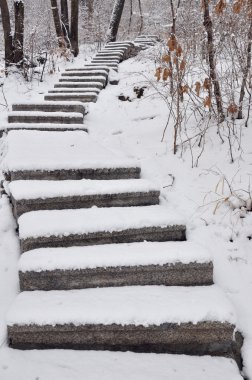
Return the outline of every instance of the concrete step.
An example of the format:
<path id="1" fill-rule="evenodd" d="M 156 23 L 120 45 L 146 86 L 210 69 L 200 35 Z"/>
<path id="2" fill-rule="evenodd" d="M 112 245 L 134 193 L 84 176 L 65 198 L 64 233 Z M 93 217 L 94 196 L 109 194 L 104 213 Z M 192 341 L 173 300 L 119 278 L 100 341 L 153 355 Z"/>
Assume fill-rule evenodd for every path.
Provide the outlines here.
<path id="1" fill-rule="evenodd" d="M 111 47 L 116 48 L 114 47 L 121 48 L 125 48 L 125 49 L 129 48 L 134 47 L 134 43 L 131 41 L 118 41 L 114 42 L 110 42 L 105 45 L 105 48 Z"/>
<path id="2" fill-rule="evenodd" d="M 108 76 L 108 72 L 104 70 L 82 70 L 78 71 L 75 70 L 71 71 L 66 71 L 66 72 L 61 74 L 62 77 L 76 76 L 85 77 L 103 77 L 107 78 Z"/>
<path id="3" fill-rule="evenodd" d="M 72 82 L 68 82 L 58 83 L 54 85 L 54 88 L 76 88 L 76 89 L 80 88 L 84 89 L 89 88 L 100 89 L 100 90 L 104 88 L 104 83 L 102 82 L 95 82 L 97 81 L 90 82 L 86 81 L 76 82 L 70 81 Z"/>
<path id="4" fill-rule="evenodd" d="M 36 248 L 51 247 L 59 247 L 80 246 L 119 243 L 126 243 L 148 241 L 184 241 L 186 238 L 186 230 L 184 219 L 178 216 L 170 216 L 167 207 L 161 206 L 144 206 L 140 207 L 122 207 L 100 208 L 37 211 L 22 214 L 18 220 L 19 230 L 19 234 L 22 252 Z"/>
<path id="5" fill-rule="evenodd" d="M 55 90 L 49 90 L 48 92 L 49 94 L 54 93 L 85 93 L 89 92 L 99 94 L 101 90 L 102 89 L 93 87 L 80 89 L 72 88 L 73 89 L 66 88 L 62 87 L 64 88 L 53 89 Z"/>
<path id="6" fill-rule="evenodd" d="M 119 58 L 113 57 L 108 57 L 104 56 L 100 57 L 95 56 L 95 57 L 91 59 L 93 60 L 90 62 L 95 63 L 93 62 L 100 63 L 98 62 L 106 63 L 110 63 L 119 64 L 120 60 Z"/>
<path id="7" fill-rule="evenodd" d="M 112 63 L 114 64 L 109 63 L 109 64 L 105 62 L 104 64 L 103 64 L 99 62 L 97 63 L 92 63 L 88 65 L 85 65 L 89 68 L 95 67 L 95 68 L 99 67 L 100 68 L 104 67 L 104 65 L 110 69 L 112 69 L 116 71 L 118 71 L 118 66 L 117 62 L 116 64 Z"/>
<path id="8" fill-rule="evenodd" d="M 75 102 L 69 104 L 68 102 L 44 102 L 46 101 L 39 103 L 32 102 L 28 102 L 17 104 L 13 104 L 12 106 L 12 110 L 15 111 L 27 111 L 58 112 L 74 112 L 81 113 L 85 116 L 85 107 L 82 103 L 78 102 L 73 103 Z"/>
<path id="9" fill-rule="evenodd" d="M 208 355 L 229 357 L 241 364 L 240 351 L 242 342 L 239 335 L 236 331 L 236 320 L 232 306 L 220 289 L 213 285 L 208 287 L 164 287 L 160 286 L 130 287 L 42 292 L 38 291 L 21 293 L 16 299 L 7 316 L 9 347 L 21 349 L 57 348 L 72 349 L 126 351 L 168 353 L 194 355 Z"/>
<path id="10" fill-rule="evenodd" d="M 19 275 L 21 291 L 46 290 L 66 290 L 99 287 L 131 286 L 138 285 L 193 286 L 213 284 L 213 265 L 209 253 L 201 247 L 191 242 L 143 242 L 145 243 L 116 244 L 87 247 L 45 248 L 37 249 L 23 253 L 19 262 Z"/>
<path id="11" fill-rule="evenodd" d="M 11 123 L 52 123 L 61 124 L 59 123 L 68 124 L 83 124 L 84 118 L 83 113 L 71 112 L 51 112 L 29 111 L 13 111 L 8 114 L 8 122 Z"/>
<path id="12" fill-rule="evenodd" d="M 84 124 L 69 124 L 43 123 L 7 123 L 9 124 L 2 125 L 0 128 L 0 137 L 3 132 L 8 132 L 14 130 L 28 130 L 49 131 L 62 131 L 60 132 L 69 131 L 76 131 L 76 130 L 88 132 L 87 126 L 86 128 Z"/>
<path id="13" fill-rule="evenodd" d="M 104 52 L 100 52 L 98 53 L 93 57 L 96 58 L 104 58 L 102 57 L 114 59 L 119 59 L 119 61 L 121 61 L 123 56 L 123 54 L 121 53 L 117 53 L 113 52 L 109 53 Z"/>
<path id="14" fill-rule="evenodd" d="M 21 131 L 10 131 L 5 139 L 6 149 L 6 154 L 2 162 L 2 166 L 6 179 L 10 181 L 17 180 L 77 180 L 85 178 L 90 179 L 108 180 L 113 179 L 131 179 L 140 177 L 140 168 L 138 163 L 133 160 L 127 158 L 120 153 L 116 154 L 95 141 L 86 133 L 82 131 L 66 132 L 55 132 L 27 131 L 23 130 Z"/>
<path id="15" fill-rule="evenodd" d="M 77 67 L 69 68 L 65 70 L 66 72 L 77 71 L 94 71 L 101 70 L 107 72 L 105 73 L 109 73 L 109 67 L 108 67 L 104 65 L 104 66 L 86 65 L 82 67 Z"/>
<path id="16" fill-rule="evenodd" d="M 159 203 L 160 192 L 157 186 L 145 180 L 135 179 L 127 180 L 119 180 L 99 181 L 95 180 L 63 181 L 12 181 L 9 186 L 9 189 L 14 210 L 14 216 L 19 217 L 22 213 L 38 210 L 69 209 L 88 208 L 93 206 L 102 207 L 112 207 L 139 206 L 154 205 Z"/>
<path id="17" fill-rule="evenodd" d="M 59 78 L 59 82 L 72 82 L 70 83 L 76 82 L 88 83 L 88 84 L 93 82 L 94 83 L 100 83 L 104 86 L 103 87 L 105 86 L 107 82 L 107 78 L 100 76 L 94 77 L 96 76 L 88 77 L 83 76 L 85 77 L 80 76 L 76 77 L 66 77 L 68 76 Z"/>
<path id="18" fill-rule="evenodd" d="M 96 102 L 98 97 L 97 93 L 93 92 L 88 92 L 84 93 L 65 93 L 51 94 L 45 95 L 44 99 L 46 100 L 53 101 L 62 101 L 60 100 L 67 101 L 78 101 L 86 103 L 92 102 L 94 103 Z"/>

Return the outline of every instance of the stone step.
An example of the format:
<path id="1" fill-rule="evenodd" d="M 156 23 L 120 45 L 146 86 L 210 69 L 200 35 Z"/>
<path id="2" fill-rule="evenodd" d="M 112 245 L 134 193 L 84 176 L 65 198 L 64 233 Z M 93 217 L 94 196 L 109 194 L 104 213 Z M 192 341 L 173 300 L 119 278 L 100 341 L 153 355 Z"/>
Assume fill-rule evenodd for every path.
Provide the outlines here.
<path id="1" fill-rule="evenodd" d="M 119 152 L 116 154 L 95 141 L 86 133 L 82 131 L 66 132 L 52 132 L 30 131 L 21 130 L 23 131 L 10 131 L 5 139 L 6 149 L 6 154 L 2 163 L 2 168 L 4 172 L 7 180 L 25 180 L 29 179 L 48 180 L 77 180 L 85 178 L 88 179 L 126 179 L 139 178 L 140 174 L 140 168 L 138 163 L 133 160 L 126 158 Z"/>
<path id="2" fill-rule="evenodd" d="M 125 52 L 128 49 L 124 49 L 118 48 L 119 49 L 111 48 L 104 48 L 100 50 L 99 50 L 97 54 L 104 54 L 108 55 L 113 54 L 118 54 L 122 56 L 123 56 Z"/>
<path id="3" fill-rule="evenodd" d="M 13 104 L 12 106 L 12 110 L 15 111 L 33 111 L 52 112 L 74 112 L 81 113 L 85 116 L 85 107 L 82 103 L 78 102 L 73 103 L 75 102 L 69 104 L 68 102 L 44 102 L 46 101 L 39 103 L 32 102 L 28 102 L 17 104 Z"/>
<path id="4" fill-rule="evenodd" d="M 10 347 L 21 349 L 59 348 L 70 349 L 128 351 L 202 355 L 222 356 L 235 359 L 240 364 L 241 339 L 236 330 L 236 320 L 232 306 L 224 294 L 217 286 L 213 285 L 206 287 L 165 287 L 161 286 L 129 287 L 41 292 L 42 291 L 22 292 L 16 299 L 7 316 L 8 338 Z"/>
<path id="5" fill-rule="evenodd" d="M 107 56 L 100 57 L 94 56 L 96 57 L 92 58 L 92 63 L 96 62 L 97 63 L 101 62 L 102 63 L 111 63 L 118 64 L 120 61 L 120 59 L 115 57 L 105 57 Z"/>
<path id="6" fill-rule="evenodd" d="M 66 72 L 77 71 L 94 71 L 101 70 L 107 72 L 105 73 L 109 73 L 110 70 L 109 67 L 105 66 L 106 65 L 102 66 L 97 66 L 93 65 L 87 66 L 86 65 L 82 67 L 77 67 L 69 68 L 65 70 Z"/>
<path id="7" fill-rule="evenodd" d="M 148 241 L 184 241 L 186 238 L 186 229 L 183 219 L 177 215 L 170 216 L 168 207 L 158 206 L 122 207 L 100 208 L 57 210 L 41 211 L 35 211 L 23 214 L 18 218 L 19 234 L 22 252 L 36 248 L 51 247 L 59 247 L 80 246 L 117 243 L 126 243 Z"/>
<path id="8" fill-rule="evenodd" d="M 66 71 L 66 72 L 61 74 L 62 77 L 76 76 L 85 77 L 103 77 L 107 78 L 108 76 L 108 72 L 104 70 L 84 70 L 78 71 L 75 70 L 71 71 Z"/>
<path id="9" fill-rule="evenodd" d="M 135 39 L 142 38 L 148 38 L 156 40 L 157 40 L 160 38 L 156 35 L 140 35 Z"/>
<path id="10" fill-rule="evenodd" d="M 61 124 L 59 123 L 68 124 L 83 124 L 84 118 L 83 113 L 71 112 L 51 112 L 29 111 L 12 111 L 14 112 L 9 112 L 8 117 L 8 122 L 11 123 L 52 123 Z"/>
<path id="11" fill-rule="evenodd" d="M 98 53 L 93 57 L 96 58 L 104 58 L 119 59 L 121 62 L 123 55 L 122 53 L 114 53 L 116 52 L 108 53 L 104 52 L 100 52 Z"/>
<path id="12" fill-rule="evenodd" d="M 76 131 L 76 130 L 88 132 L 87 126 L 86 128 L 84 124 L 71 124 L 41 123 L 11 123 L 3 125 L 0 128 L 0 137 L 3 132 L 8 132 L 14 130 L 28 130 L 49 131 L 62 131 L 60 132 L 69 131 Z"/>
<path id="13" fill-rule="evenodd" d="M 118 41 L 114 42 L 110 42 L 105 45 L 105 48 L 110 47 L 117 47 L 121 48 L 120 47 L 128 49 L 126 48 L 129 48 L 134 47 L 134 43 L 131 41 Z"/>
<path id="14" fill-rule="evenodd" d="M 93 82 L 94 83 L 101 83 L 104 88 L 107 82 L 107 78 L 101 76 L 93 77 L 80 77 L 82 76 L 74 77 L 66 77 L 68 76 L 59 78 L 59 82 L 70 82 L 72 83 L 77 82 L 77 83 L 79 82 L 88 84 Z"/>
<path id="15" fill-rule="evenodd" d="M 63 181 L 12 181 L 9 186 L 15 216 L 18 217 L 23 213 L 38 210 L 69 209 L 88 208 L 93 206 L 102 207 L 112 207 L 139 206 L 154 205 L 159 203 L 159 199 L 160 193 L 159 188 L 148 181 L 137 179 L 119 180 L 99 181 L 95 180 Z"/>
<path id="16" fill-rule="evenodd" d="M 104 84 L 103 82 L 99 82 L 93 81 L 95 82 L 82 81 L 78 83 L 79 82 L 75 82 L 71 81 L 71 82 L 58 83 L 54 85 L 54 88 L 84 88 L 82 89 L 91 88 L 100 89 L 100 90 L 104 88 Z"/>
<path id="17" fill-rule="evenodd" d="M 154 353 L 112 352 L 107 351 L 57 350 L 36 350 L 18 351 L 20 350 L 10 350 L 4 347 L 1 351 L 1 356 L 2 360 L 8 360 L 8 369 L 6 364 L 0 367 L 0 377 L 4 380 L 28 380 L 41 379 L 53 380 L 57 379 L 60 373 L 60 380 L 78 380 L 83 379 L 85 373 L 85 380 L 110 380 L 114 379 L 119 380 L 165 380 L 169 379 L 176 380 L 225 380 L 244 380 L 235 362 L 229 358 L 205 356 L 173 355 L 166 354 L 158 355 Z"/>
<path id="18" fill-rule="evenodd" d="M 131 286 L 138 285 L 193 286 L 213 284 L 213 266 L 209 253 L 201 247 L 191 242 L 143 242 L 145 243 L 117 244 L 84 247 L 54 248 L 45 248 L 37 249 L 23 253 L 19 262 L 19 275 L 21 291 L 46 290 L 66 290 L 99 287 Z"/>
<path id="19" fill-rule="evenodd" d="M 101 90 L 100 88 L 96 88 L 94 87 L 79 89 L 74 88 L 72 89 L 66 88 L 62 87 L 64 88 L 53 89 L 55 90 L 50 90 L 48 91 L 49 95 L 51 93 L 87 93 L 87 92 L 99 94 Z"/>
<path id="20" fill-rule="evenodd" d="M 112 69 L 116 71 L 118 71 L 118 64 L 116 63 L 117 64 L 111 63 L 113 64 L 109 63 L 106 63 L 108 62 L 103 63 L 97 62 L 99 63 L 92 63 L 88 65 L 89 64 L 85 65 L 89 68 L 90 66 L 90 68 L 93 67 L 97 67 L 95 68 L 100 67 L 100 68 L 104 67 L 104 65 L 110 69 Z"/>
<path id="21" fill-rule="evenodd" d="M 75 100 L 86 103 L 92 102 L 94 103 L 97 101 L 98 97 L 97 93 L 93 92 L 87 92 L 85 93 L 67 93 L 49 94 L 44 96 L 45 101 L 46 100 L 55 101 L 62 101 L 60 100 L 67 101 L 77 101 Z"/>

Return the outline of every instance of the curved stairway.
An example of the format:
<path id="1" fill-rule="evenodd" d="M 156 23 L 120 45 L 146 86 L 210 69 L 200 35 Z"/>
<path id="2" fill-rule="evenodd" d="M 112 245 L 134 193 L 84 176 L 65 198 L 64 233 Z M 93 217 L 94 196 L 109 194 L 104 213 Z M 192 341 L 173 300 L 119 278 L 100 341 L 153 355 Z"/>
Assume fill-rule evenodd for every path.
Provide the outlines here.
<path id="1" fill-rule="evenodd" d="M 114 154 L 90 138 L 86 132 L 84 121 L 86 103 L 95 102 L 100 92 L 108 82 L 119 83 L 116 74 L 120 62 L 155 43 L 155 36 L 139 36 L 134 43 L 126 41 L 107 44 L 93 59 L 91 64 L 79 68 L 67 69 L 42 103 L 27 103 L 15 104 L 9 115 L 9 124 L 3 128 L 8 132 L 5 143 L 9 146 L 3 164 L 14 213 L 17 220 L 22 254 L 19 263 L 20 292 L 7 317 L 9 346 L 19 349 L 65 348 L 73 349 L 148 352 L 231 357 L 241 366 L 240 352 L 242 340 L 236 329 L 235 312 L 222 291 L 213 282 L 213 264 L 208 252 L 200 246 L 186 240 L 186 222 L 182 216 L 170 216 L 165 206 L 159 205 L 160 191 L 155 185 L 141 178 L 141 169 L 137 162 Z"/>

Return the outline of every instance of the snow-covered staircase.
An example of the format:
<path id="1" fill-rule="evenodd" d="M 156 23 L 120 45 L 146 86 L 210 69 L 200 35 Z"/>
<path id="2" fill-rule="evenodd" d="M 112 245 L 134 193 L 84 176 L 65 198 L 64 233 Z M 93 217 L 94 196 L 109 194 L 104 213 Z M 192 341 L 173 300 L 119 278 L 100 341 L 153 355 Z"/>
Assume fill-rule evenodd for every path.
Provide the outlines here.
<path id="1" fill-rule="evenodd" d="M 111 68 L 117 71 L 119 62 L 141 49 L 153 45 L 156 36 L 140 36 L 135 43 L 125 41 L 107 44 L 96 56 L 90 65 L 80 68 L 66 70 L 59 82 L 41 104 L 25 103 L 13 106 L 13 112 L 9 114 L 8 135 L 4 143 L 8 146 L 3 165 L 15 216 L 17 220 L 22 254 L 19 263 L 20 292 L 7 317 L 9 346 L 22 349 L 56 348 L 167 353 L 176 354 L 221 356 L 235 359 L 240 368 L 242 338 L 236 328 L 236 317 L 232 306 L 220 288 L 213 282 L 213 263 L 207 250 L 192 242 L 186 241 L 186 222 L 183 217 L 170 215 L 166 206 L 159 204 L 160 191 L 155 185 L 141 178 L 141 169 L 138 163 L 106 149 L 91 138 L 85 131 L 83 120 L 85 113 L 85 103 L 96 101 L 99 92 L 114 76 L 110 78 Z"/>

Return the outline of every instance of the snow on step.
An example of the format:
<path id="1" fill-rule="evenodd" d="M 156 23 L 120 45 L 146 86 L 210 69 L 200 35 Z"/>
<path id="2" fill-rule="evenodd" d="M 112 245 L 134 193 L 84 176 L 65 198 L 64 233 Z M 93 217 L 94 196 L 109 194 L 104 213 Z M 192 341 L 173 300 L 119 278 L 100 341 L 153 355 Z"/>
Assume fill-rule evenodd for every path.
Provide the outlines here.
<path id="1" fill-rule="evenodd" d="M 44 96 L 45 101 L 46 100 L 57 101 L 62 101 L 60 100 L 67 101 L 74 101 L 78 100 L 78 101 L 87 103 L 90 102 L 96 102 L 98 97 L 97 93 L 93 92 L 85 92 L 83 93 L 71 93 L 49 94 Z"/>
<path id="2" fill-rule="evenodd" d="M 144 242 L 142 243 L 118 244 L 105 245 L 86 247 L 50 248 L 37 249 L 23 253 L 19 262 L 19 274 L 21 290 L 57 290 L 78 289 L 95 287 L 145 285 L 181 285 L 185 286 L 198 285 L 208 285 L 213 283 L 213 267 L 209 252 L 196 244 L 189 242 Z"/>
<path id="3" fill-rule="evenodd" d="M 92 62 L 103 62 L 114 63 L 118 64 L 120 61 L 120 59 L 116 57 L 109 57 L 103 56 L 105 57 L 99 57 L 95 56 L 92 60 Z"/>
<path id="4" fill-rule="evenodd" d="M 63 87 L 63 88 L 51 90 L 48 91 L 48 93 L 78 93 L 95 92 L 93 93 L 100 94 L 98 93 L 102 90 L 99 88 L 91 88 L 93 87 L 81 89 L 75 88 L 72 89 L 66 88 Z"/>
<path id="5" fill-rule="evenodd" d="M 70 104 L 67 102 L 48 102 L 44 101 L 40 103 L 32 102 L 28 101 L 30 102 L 24 102 L 17 104 L 13 104 L 12 106 L 12 110 L 15 111 L 32 111 L 53 112 L 74 112 L 81 113 L 85 116 L 85 106 L 80 102 L 73 102 Z"/>
<path id="6" fill-rule="evenodd" d="M 60 124 L 58 123 L 73 124 L 83 124 L 84 117 L 82 113 L 72 112 L 49 112 L 29 111 L 13 111 L 8 114 L 8 122 L 11 123 L 19 123 L 17 122 L 24 123 L 55 123 Z"/>
<path id="7" fill-rule="evenodd" d="M 92 81 L 94 82 L 87 82 L 84 81 L 80 82 L 72 82 L 58 83 L 54 85 L 54 88 L 93 88 L 91 87 L 102 89 L 104 88 L 104 82 L 98 82 Z"/>
<path id="8" fill-rule="evenodd" d="M 85 71 L 79 70 L 81 71 L 73 70 L 69 70 L 64 73 L 60 74 L 63 76 L 88 76 L 92 77 L 101 76 L 107 77 L 108 76 L 108 72 L 104 70 L 91 70 Z"/>
<path id="9" fill-rule="evenodd" d="M 75 77 L 66 77 L 68 76 L 59 78 L 59 82 L 80 82 L 87 83 L 92 82 L 106 84 L 107 78 L 102 76 L 95 76 L 81 77 L 83 76 Z"/>
<path id="10" fill-rule="evenodd" d="M 225 356 L 235 358 L 239 363 L 240 355 L 240 345 L 239 336 L 235 332 L 236 317 L 232 305 L 218 287 L 214 285 L 206 287 L 170 287 L 158 286 L 106 288 L 64 291 L 45 291 L 23 292 L 17 297 L 7 316 L 9 345 L 14 348 L 62 348 L 107 350 L 173 353 L 181 354 Z"/>
<path id="11" fill-rule="evenodd" d="M 19 228 L 19 235 L 21 242 L 21 248 L 22 252 L 36 248 L 45 247 L 66 247 L 75 245 L 80 246 L 98 244 L 125 243 L 147 241 L 165 241 L 186 240 L 185 234 L 186 230 L 183 219 L 177 215 L 169 215 L 168 207 L 158 206 L 143 206 L 141 207 L 124 207 L 96 208 L 41 211 L 34 211 L 22 214 L 18 220 Z"/>
<path id="12" fill-rule="evenodd" d="M 74 67 L 68 68 L 65 70 L 66 72 L 73 71 L 97 71 L 101 70 L 107 72 L 105 73 L 109 73 L 109 67 L 105 66 L 106 65 L 102 66 L 89 65 L 85 66 L 87 65 L 80 67 Z"/>
<path id="13" fill-rule="evenodd" d="M 87 208 L 95 205 L 99 207 L 126 206 L 134 206 L 158 204 L 160 192 L 158 187 L 145 180 L 134 179 L 128 180 L 120 180 L 98 181 L 94 180 L 64 181 L 12 181 L 9 186 L 10 191 L 14 208 L 14 215 L 19 216 L 25 212 L 36 210 L 56 209 L 79 208 Z"/>
<path id="14" fill-rule="evenodd" d="M 72 131 L 77 130 L 88 131 L 84 124 L 70 124 L 42 123 L 8 123 L 10 124 L 3 125 L 0 127 L 0 131 L 23 130 L 30 130 L 49 131 Z"/>
<path id="15" fill-rule="evenodd" d="M 87 133 L 81 131 L 69 132 L 53 132 L 25 131 L 10 131 L 5 141 L 7 148 L 7 152 L 3 162 L 3 168 L 8 179 L 12 180 L 19 179 L 55 179 L 59 180 L 68 179 L 80 179 L 84 178 L 97 179 L 108 179 L 139 178 L 140 173 L 140 169 L 136 162 L 126 158 L 122 154 L 114 153 L 92 139 Z"/>
<path id="16" fill-rule="evenodd" d="M 53 353 L 49 350 L 17 351 L 2 347 L 0 360 L 2 364 L 0 368 L 0 378 L 7 380 L 34 380 L 39 375 L 40 379 L 54 380 L 60 378 L 60 380 L 79 380 L 85 377 L 86 380 L 164 380 L 243 380 L 234 361 L 226 358 L 205 356 L 199 357 L 163 354 L 163 355 L 122 352 L 77 351 L 65 350 L 54 350 Z"/>

